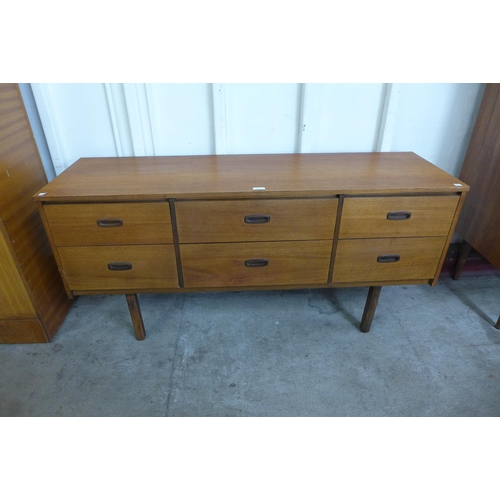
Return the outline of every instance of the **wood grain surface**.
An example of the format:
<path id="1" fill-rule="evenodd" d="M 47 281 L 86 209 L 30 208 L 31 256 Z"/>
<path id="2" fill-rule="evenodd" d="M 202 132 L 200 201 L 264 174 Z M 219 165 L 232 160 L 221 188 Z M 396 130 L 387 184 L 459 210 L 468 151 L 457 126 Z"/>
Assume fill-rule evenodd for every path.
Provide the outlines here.
<path id="1" fill-rule="evenodd" d="M 90 204 L 53 204 L 43 205 L 56 245 L 61 246 L 140 244 L 154 244 L 173 243 L 169 204 L 166 201 L 161 203 L 112 203 Z M 100 227 L 96 221 L 104 219 L 121 220 L 123 225 L 116 227 Z"/>
<path id="2" fill-rule="evenodd" d="M 5 344 L 34 343 L 44 343 L 48 341 L 43 328 L 39 320 L 35 319 L 19 319 L 17 320 L 0 320 L 0 343 Z"/>
<path id="3" fill-rule="evenodd" d="M 324 199 L 315 199 L 241 200 L 219 201 L 181 201 L 176 203 L 176 216 L 180 243 L 223 242 L 303 240 L 311 240 L 332 239 L 335 224 L 338 199 L 334 198 Z M 264 223 L 246 223 L 244 218 L 253 215 L 269 216 L 269 221 Z"/>
<path id="4" fill-rule="evenodd" d="M 71 306 L 68 299 L 37 208 L 32 199 L 34 193 L 46 184 L 47 180 L 18 86 L 18 84 L 0 84 L 0 218 L 3 223 L 0 238 L 3 238 L 17 266 L 18 278 L 9 277 L 10 283 L 3 283 L 4 287 L 18 287 L 13 284 L 21 279 L 31 303 L 23 314 L 38 317 L 39 321 L 24 322 L 17 327 L 10 321 L 3 323 L 4 333 L 6 328 L 10 328 L 12 335 L 0 338 L 0 342 L 13 343 L 17 341 L 44 342 L 53 338 Z M 4 274 L 1 281 L 7 280 Z"/>
<path id="5" fill-rule="evenodd" d="M 333 283 L 352 282 L 380 282 L 398 280 L 410 280 L 433 279 L 446 238 L 442 237 L 431 237 L 429 238 L 388 238 L 364 240 L 360 239 L 339 241 L 332 279 Z M 377 258 L 384 255 L 400 255 L 399 262 L 385 263 L 377 262 Z"/>
<path id="6" fill-rule="evenodd" d="M 152 289 L 157 288 L 178 287 L 177 269 L 173 245 L 122 245 L 120 246 L 59 247 L 59 252 L 65 277 L 72 290 L 83 290 L 88 289 L 97 290 L 137 288 Z M 108 263 L 132 263 L 132 270 L 114 271 L 108 269 Z"/>
<path id="7" fill-rule="evenodd" d="M 46 184 L 47 180 L 33 136 L 20 93 L 17 84 L 0 83 L 0 216 L 7 225 L 12 219 L 22 219 L 33 210 L 33 204 L 31 200 L 34 193 Z"/>
<path id="8" fill-rule="evenodd" d="M 256 285 L 318 284 L 327 282 L 332 242 L 327 240 L 319 241 L 238 243 L 180 244 L 185 287 L 249 286 Z M 252 268 L 245 266 L 245 261 L 255 259 L 268 259 L 268 266 Z"/>
<path id="9" fill-rule="evenodd" d="M 11 249 L 6 240 L 4 232 L 0 226 L 0 319 L 13 318 L 21 318 L 36 317 L 36 313 L 33 307 L 30 296 L 28 294 L 24 283 L 19 273 L 15 258 L 12 254 Z M 1 220 L 0 225 L 3 226 Z"/>
<path id="10" fill-rule="evenodd" d="M 500 137 L 500 83 L 490 83 L 486 85 L 485 91 L 459 177 L 472 187 L 467 196 L 456 229 L 457 233 L 461 236 L 496 267 L 500 269 Z"/>
<path id="11" fill-rule="evenodd" d="M 344 202 L 340 232 L 340 239 L 352 238 L 411 237 L 416 236 L 446 236 L 450 229 L 459 199 L 457 195 L 449 196 L 426 196 L 346 198 Z M 391 220 L 387 218 L 390 212 L 410 212 L 410 218 L 406 220 Z"/>
<path id="12" fill-rule="evenodd" d="M 162 200 L 167 197 L 181 199 L 297 197 L 306 196 L 332 196 L 340 194 L 389 194 L 402 193 L 467 191 L 468 187 L 464 185 L 457 189 L 457 179 L 413 153 L 323 153 L 317 154 L 220 155 L 204 156 L 101 158 L 84 158 L 79 160 L 37 193 L 37 197 L 49 201 L 98 201 L 103 199 L 116 201 L 123 200 Z"/>

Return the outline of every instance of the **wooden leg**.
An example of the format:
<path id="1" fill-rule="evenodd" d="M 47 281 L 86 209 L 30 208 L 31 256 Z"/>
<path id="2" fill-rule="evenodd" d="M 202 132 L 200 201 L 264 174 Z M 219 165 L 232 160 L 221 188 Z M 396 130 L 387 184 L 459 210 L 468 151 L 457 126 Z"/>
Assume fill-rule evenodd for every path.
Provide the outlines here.
<path id="1" fill-rule="evenodd" d="M 500 330 L 500 315 L 498 319 L 498 320 L 495 326 L 496 329 Z"/>
<path id="2" fill-rule="evenodd" d="M 145 330 L 139 303 L 138 298 L 136 294 L 127 294 L 126 297 L 131 317 L 135 332 L 136 340 L 144 340 L 146 336 Z"/>
<path id="3" fill-rule="evenodd" d="M 465 264 L 468 256 L 472 248 L 470 244 L 464 240 L 461 245 L 452 278 L 455 280 L 458 280 L 461 274 Z"/>
<path id="4" fill-rule="evenodd" d="M 382 286 L 374 286 L 369 288 L 369 290 L 360 326 L 360 330 L 363 332 L 369 332 L 377 305 L 378 301 L 381 292 Z"/>

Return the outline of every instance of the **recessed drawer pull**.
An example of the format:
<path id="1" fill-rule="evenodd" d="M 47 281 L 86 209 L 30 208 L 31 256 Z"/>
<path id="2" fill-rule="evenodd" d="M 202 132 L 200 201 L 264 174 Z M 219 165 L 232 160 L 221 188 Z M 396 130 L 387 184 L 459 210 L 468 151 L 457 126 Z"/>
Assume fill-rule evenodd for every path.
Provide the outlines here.
<path id="1" fill-rule="evenodd" d="M 248 267 L 263 267 L 268 266 L 269 262 L 268 259 L 251 259 L 245 261 L 245 266 Z"/>
<path id="2" fill-rule="evenodd" d="M 100 227 L 106 228 L 113 227 L 118 227 L 123 226 L 123 219 L 115 218 L 103 218 L 97 220 L 97 225 Z"/>
<path id="3" fill-rule="evenodd" d="M 386 254 L 388 255 L 382 255 L 377 258 L 377 262 L 382 263 L 391 263 L 398 262 L 400 259 L 400 255 L 390 254 Z"/>
<path id="4" fill-rule="evenodd" d="M 412 213 L 408 211 L 395 211 L 393 212 L 389 212 L 387 215 L 387 219 L 390 220 L 407 220 L 411 218 Z"/>
<path id="5" fill-rule="evenodd" d="M 132 263 L 126 262 L 116 262 L 112 263 L 108 263 L 108 269 L 111 271 L 127 271 L 132 269 Z"/>
<path id="6" fill-rule="evenodd" d="M 268 215 L 249 215 L 244 217 L 244 222 L 247 224 L 261 224 L 270 222 L 270 216 Z"/>

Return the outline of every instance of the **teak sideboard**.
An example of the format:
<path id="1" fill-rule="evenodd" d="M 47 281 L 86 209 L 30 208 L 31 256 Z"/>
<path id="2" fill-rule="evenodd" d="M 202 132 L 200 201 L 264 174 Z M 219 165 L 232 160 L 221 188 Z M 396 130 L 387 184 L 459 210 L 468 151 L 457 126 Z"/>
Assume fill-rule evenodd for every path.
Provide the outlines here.
<path id="1" fill-rule="evenodd" d="M 369 331 L 382 285 L 436 284 L 468 187 L 462 182 L 413 153 L 347 153 L 105 158 L 82 158 L 34 195 L 58 264 L 68 296 L 92 294 L 126 294 L 137 340 L 146 337 L 137 295 L 143 293 L 365 286 L 370 287 L 361 323 L 361 331 Z"/>

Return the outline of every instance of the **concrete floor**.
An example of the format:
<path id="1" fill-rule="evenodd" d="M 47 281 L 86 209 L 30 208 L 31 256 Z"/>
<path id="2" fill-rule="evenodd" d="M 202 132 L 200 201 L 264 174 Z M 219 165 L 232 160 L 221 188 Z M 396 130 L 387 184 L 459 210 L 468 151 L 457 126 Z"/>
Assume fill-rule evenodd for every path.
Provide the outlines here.
<path id="1" fill-rule="evenodd" d="M 421 286 L 384 287 L 370 333 L 361 333 L 358 328 L 366 296 L 367 288 L 162 295 L 140 295 L 147 338 L 142 343 L 135 340 L 124 296 L 79 297 L 52 344 L 0 345 L 0 416 L 500 416 L 500 332 L 493 327 L 500 313 L 500 274 L 477 277 L 463 276 L 458 282 L 443 276 L 437 287 Z"/>

